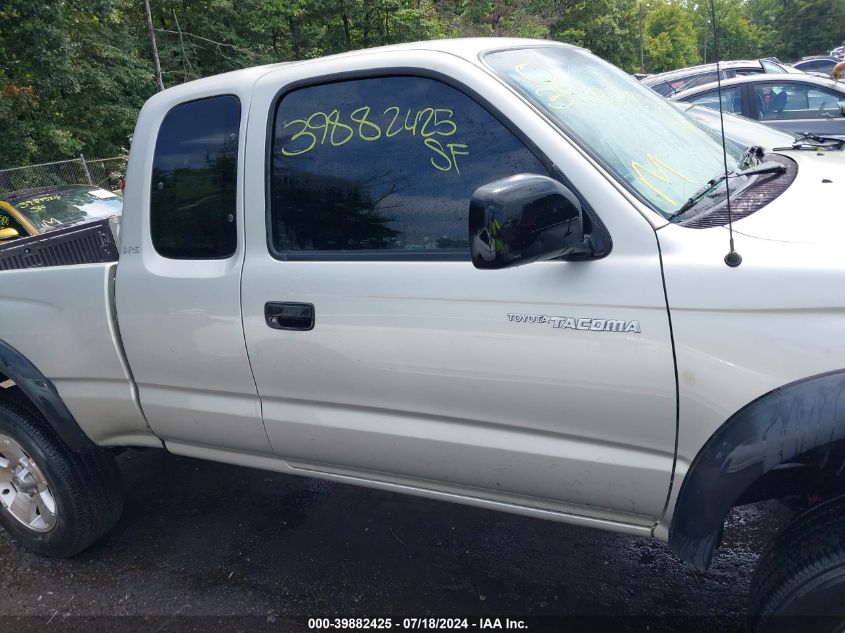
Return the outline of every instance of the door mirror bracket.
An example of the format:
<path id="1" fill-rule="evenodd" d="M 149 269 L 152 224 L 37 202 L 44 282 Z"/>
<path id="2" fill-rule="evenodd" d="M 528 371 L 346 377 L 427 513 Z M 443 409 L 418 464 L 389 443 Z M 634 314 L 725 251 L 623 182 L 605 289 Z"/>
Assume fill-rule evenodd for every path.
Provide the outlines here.
<path id="1" fill-rule="evenodd" d="M 582 240 L 579 244 L 575 245 L 560 257 L 567 261 L 579 261 L 593 258 L 596 254 L 596 250 L 590 233 L 585 233 Z"/>

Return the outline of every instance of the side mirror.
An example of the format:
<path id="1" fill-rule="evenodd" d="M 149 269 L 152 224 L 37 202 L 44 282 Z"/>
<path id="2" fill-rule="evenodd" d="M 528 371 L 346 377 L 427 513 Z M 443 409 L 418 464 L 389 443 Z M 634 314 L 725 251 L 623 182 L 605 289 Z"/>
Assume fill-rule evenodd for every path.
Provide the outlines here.
<path id="1" fill-rule="evenodd" d="M 845 117 L 845 101 L 842 101 L 838 102 L 839 109 L 841 116 Z"/>
<path id="2" fill-rule="evenodd" d="M 3 241 L 13 239 L 19 237 L 19 233 L 16 229 L 12 228 L 4 228 L 0 230 L 0 241 Z"/>
<path id="3" fill-rule="evenodd" d="M 516 266 L 566 255 L 589 256 L 592 252 L 590 235 L 584 235 L 581 205 L 574 193 L 557 181 L 545 176 L 529 174 L 521 174 L 487 184 L 476 190 L 471 200 L 469 216 L 469 238 L 473 265 L 480 269 L 497 269 Z"/>

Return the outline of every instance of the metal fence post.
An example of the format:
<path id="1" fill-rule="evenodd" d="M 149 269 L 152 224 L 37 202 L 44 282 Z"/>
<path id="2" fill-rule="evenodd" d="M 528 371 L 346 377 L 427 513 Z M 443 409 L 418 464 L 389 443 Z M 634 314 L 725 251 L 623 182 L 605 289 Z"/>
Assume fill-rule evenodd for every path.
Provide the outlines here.
<path id="1" fill-rule="evenodd" d="M 84 174 L 89 185 L 92 185 L 93 183 L 88 167 L 83 154 L 80 154 L 80 159 Z"/>
<path id="2" fill-rule="evenodd" d="M 0 169 L 0 195 L 14 191 L 30 191 L 41 188 L 88 183 L 94 186 L 110 189 L 117 188 L 113 183 L 125 175 L 126 157 L 122 156 L 87 161 L 82 154 L 78 158 L 4 169 Z"/>

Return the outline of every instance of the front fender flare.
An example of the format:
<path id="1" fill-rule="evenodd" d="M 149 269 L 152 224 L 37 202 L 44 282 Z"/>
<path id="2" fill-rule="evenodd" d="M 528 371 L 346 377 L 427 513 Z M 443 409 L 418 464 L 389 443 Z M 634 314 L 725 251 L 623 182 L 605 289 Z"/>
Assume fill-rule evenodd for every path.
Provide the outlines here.
<path id="1" fill-rule="evenodd" d="M 720 538 L 723 525 L 729 511 L 754 482 L 779 465 L 800 460 L 801 456 L 817 448 L 845 442 L 845 370 L 839 370 L 796 381 L 764 394 L 735 413 L 714 433 L 695 458 L 684 480 L 676 503 L 669 535 L 669 544 L 683 560 L 701 569 L 707 568 Z"/>
<path id="2" fill-rule="evenodd" d="M 61 398 L 54 385 L 36 368 L 34 364 L 16 349 L 4 341 L 0 339 L 0 373 L 15 381 L 21 392 L 26 395 L 59 436 L 71 449 L 82 452 L 93 452 L 98 448 L 83 431 Z"/>

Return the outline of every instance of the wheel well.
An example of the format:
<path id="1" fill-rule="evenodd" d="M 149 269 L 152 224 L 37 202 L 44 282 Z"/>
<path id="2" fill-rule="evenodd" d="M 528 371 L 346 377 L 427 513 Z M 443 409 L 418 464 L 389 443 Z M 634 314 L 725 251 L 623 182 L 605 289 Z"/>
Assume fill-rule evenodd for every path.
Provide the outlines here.
<path id="1" fill-rule="evenodd" d="M 5 389 L 0 388 L 0 401 L 7 402 L 26 409 L 38 411 L 34 402 L 16 385 Z M 7 379 L 0 374 L 0 383 Z"/>
<path id="2" fill-rule="evenodd" d="M 727 513 L 735 506 L 761 500 L 809 494 L 825 497 L 845 491 L 845 370 L 810 377 L 771 391 L 745 406 L 732 416 L 714 433 L 695 458 L 681 486 L 669 534 L 669 543 L 682 559 L 701 569 L 706 569 L 719 542 Z"/>
<path id="3" fill-rule="evenodd" d="M 781 464 L 771 470 L 751 484 L 740 497 L 735 505 L 740 505 L 773 499 L 783 499 L 792 497 L 807 496 L 815 503 L 845 492 L 845 441 L 841 440 L 807 452 L 794 460 Z"/>

